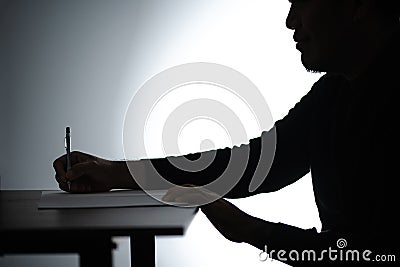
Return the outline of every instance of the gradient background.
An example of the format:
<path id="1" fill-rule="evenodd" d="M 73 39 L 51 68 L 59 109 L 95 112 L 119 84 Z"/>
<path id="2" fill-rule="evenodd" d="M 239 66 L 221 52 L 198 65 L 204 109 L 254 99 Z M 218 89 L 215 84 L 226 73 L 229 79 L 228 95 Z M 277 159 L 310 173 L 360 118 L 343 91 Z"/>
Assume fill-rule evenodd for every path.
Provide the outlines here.
<path id="1" fill-rule="evenodd" d="M 288 111 L 310 88 L 320 75 L 307 73 L 301 64 L 299 52 L 295 48 L 291 31 L 285 28 L 285 21 L 290 2 L 281 0 L 119 0 L 115 1 L 97 0 L 0 0 L 0 149 L 0 165 L 1 189 L 58 189 L 52 166 L 53 159 L 64 153 L 65 126 L 72 126 L 72 148 L 114 160 L 123 159 L 122 130 L 124 115 L 131 97 L 146 80 L 169 67 L 190 62 L 212 62 L 228 66 L 241 72 L 257 85 L 270 107 L 274 120 L 282 118 Z M 157 266 L 284 266 L 278 262 L 260 262 L 258 258 L 259 250 L 245 244 L 238 244 L 225 240 L 200 212 L 184 237 L 165 237 L 157 239 Z M 306 177 L 279 192 L 231 201 L 252 215 L 271 221 L 282 222 L 304 228 L 316 227 L 319 231 L 320 223 L 313 197 L 310 176 Z M 0 258 L 0 266 L 78 266 L 78 255 L 9 255 Z M 129 266 L 129 243 L 127 238 L 115 238 L 119 248 L 114 252 L 114 266 Z"/>

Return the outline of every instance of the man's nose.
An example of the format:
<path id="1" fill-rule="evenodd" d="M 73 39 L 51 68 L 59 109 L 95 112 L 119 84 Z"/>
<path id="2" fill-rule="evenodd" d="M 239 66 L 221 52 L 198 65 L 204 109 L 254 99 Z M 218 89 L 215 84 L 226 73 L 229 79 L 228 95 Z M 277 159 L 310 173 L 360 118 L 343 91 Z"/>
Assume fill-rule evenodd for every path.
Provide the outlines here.
<path id="1" fill-rule="evenodd" d="M 286 26 L 288 29 L 295 30 L 298 26 L 299 22 L 295 9 L 294 5 L 292 4 L 290 8 L 289 12 L 286 19 Z"/>

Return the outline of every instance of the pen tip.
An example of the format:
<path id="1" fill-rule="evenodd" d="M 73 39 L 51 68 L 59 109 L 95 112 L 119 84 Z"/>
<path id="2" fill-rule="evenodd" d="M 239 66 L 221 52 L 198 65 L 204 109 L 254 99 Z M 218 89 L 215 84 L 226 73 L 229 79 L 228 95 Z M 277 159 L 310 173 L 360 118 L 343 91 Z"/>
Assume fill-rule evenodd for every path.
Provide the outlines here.
<path id="1" fill-rule="evenodd" d="M 66 127 L 66 133 L 70 133 L 70 127 Z"/>

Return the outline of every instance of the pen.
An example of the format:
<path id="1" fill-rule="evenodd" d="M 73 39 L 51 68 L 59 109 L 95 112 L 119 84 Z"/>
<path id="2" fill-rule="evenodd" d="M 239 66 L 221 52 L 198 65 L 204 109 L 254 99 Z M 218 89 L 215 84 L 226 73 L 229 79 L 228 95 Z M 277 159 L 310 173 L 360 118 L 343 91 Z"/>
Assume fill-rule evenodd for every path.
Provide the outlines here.
<path id="1" fill-rule="evenodd" d="M 71 168 L 71 146 L 70 131 L 70 127 L 66 127 L 65 145 L 66 151 L 66 158 L 67 164 L 66 171 L 69 171 Z M 68 191 L 70 191 L 71 187 L 71 183 L 68 179 L 67 183 L 68 185 Z"/>

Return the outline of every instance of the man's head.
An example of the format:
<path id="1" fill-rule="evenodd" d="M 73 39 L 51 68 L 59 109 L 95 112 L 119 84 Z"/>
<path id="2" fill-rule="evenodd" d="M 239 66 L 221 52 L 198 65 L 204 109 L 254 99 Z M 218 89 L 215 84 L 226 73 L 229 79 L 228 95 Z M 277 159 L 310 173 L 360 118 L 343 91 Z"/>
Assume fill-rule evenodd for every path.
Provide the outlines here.
<path id="1" fill-rule="evenodd" d="M 294 30 L 294 39 L 297 43 L 296 47 L 302 54 L 302 61 L 304 66 L 310 70 L 320 72 L 332 72 L 347 73 L 354 72 L 357 65 L 360 61 L 364 60 L 365 56 L 374 53 L 372 50 L 376 48 L 383 39 L 399 25 L 399 20 L 400 0 L 289 0 L 292 4 L 286 22 L 288 28 Z"/>

